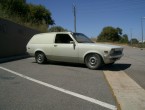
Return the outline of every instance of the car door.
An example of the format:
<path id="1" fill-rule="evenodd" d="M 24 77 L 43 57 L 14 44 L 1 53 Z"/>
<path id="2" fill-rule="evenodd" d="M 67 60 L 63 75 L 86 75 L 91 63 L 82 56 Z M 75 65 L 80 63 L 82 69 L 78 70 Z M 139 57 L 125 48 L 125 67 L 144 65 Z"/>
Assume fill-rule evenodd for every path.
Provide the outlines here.
<path id="1" fill-rule="evenodd" d="M 52 59 L 56 61 L 71 62 L 78 62 L 78 46 L 75 44 L 74 43 L 73 39 L 71 38 L 69 34 L 56 34 L 55 41 L 54 46 L 53 44 L 52 55 Z"/>

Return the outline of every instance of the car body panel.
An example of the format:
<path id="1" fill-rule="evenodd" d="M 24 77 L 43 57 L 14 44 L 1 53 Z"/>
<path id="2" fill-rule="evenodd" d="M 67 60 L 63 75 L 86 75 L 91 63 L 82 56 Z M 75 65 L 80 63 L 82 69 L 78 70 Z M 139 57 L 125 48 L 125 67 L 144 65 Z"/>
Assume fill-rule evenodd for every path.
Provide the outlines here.
<path id="1" fill-rule="evenodd" d="M 52 60 L 58 61 L 71 62 L 78 62 L 78 54 L 79 52 L 78 47 L 77 45 L 74 49 L 73 44 L 54 44 L 52 48 L 51 59 Z"/>

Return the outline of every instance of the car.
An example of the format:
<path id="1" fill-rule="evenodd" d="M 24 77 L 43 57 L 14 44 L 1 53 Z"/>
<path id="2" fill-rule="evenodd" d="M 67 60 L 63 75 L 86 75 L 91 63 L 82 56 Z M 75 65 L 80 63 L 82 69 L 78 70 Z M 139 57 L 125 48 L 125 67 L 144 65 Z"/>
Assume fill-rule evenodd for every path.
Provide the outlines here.
<path id="1" fill-rule="evenodd" d="M 114 45 L 106 44 L 101 44 L 93 42 L 85 35 L 81 33 L 65 32 L 52 32 L 48 33 L 43 33 L 37 34 L 32 37 L 28 43 L 26 47 L 29 55 L 35 57 L 36 61 L 38 64 L 42 64 L 46 62 L 47 61 L 53 61 L 66 62 L 77 63 L 86 64 L 86 66 L 90 69 L 97 69 L 101 67 L 102 65 L 107 64 L 111 64 L 115 63 L 115 61 L 119 60 L 123 55 L 123 47 Z"/>

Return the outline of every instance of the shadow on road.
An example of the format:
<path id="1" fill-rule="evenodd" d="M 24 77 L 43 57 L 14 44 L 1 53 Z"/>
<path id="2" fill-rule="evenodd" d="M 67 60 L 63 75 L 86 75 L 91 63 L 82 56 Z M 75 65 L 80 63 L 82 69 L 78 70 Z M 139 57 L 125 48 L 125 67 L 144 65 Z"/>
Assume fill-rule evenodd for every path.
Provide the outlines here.
<path id="1" fill-rule="evenodd" d="M 53 65 L 60 66 L 73 67 L 83 68 L 87 68 L 85 65 L 85 64 L 72 63 L 60 62 L 53 61 L 49 61 L 44 64 L 42 65 Z M 38 62 L 34 62 L 32 63 L 36 63 Z"/>
<path id="2" fill-rule="evenodd" d="M 23 55 L 17 55 L 9 57 L 0 58 L 0 63 L 3 63 L 15 61 L 23 59 L 29 58 L 29 55 L 25 54 L 21 54 Z"/>
<path id="3" fill-rule="evenodd" d="M 125 70 L 131 67 L 131 64 L 126 64 L 116 63 L 112 65 L 105 65 L 99 69 L 101 70 L 105 70 L 114 71 L 118 71 Z"/>
<path id="4" fill-rule="evenodd" d="M 100 68 L 97 70 L 105 70 L 114 71 L 118 71 L 125 70 L 131 67 L 131 64 L 126 64 L 116 63 L 112 65 L 104 65 Z M 52 65 L 63 66 L 70 67 L 83 68 L 87 68 L 85 64 L 81 64 L 71 63 L 59 62 L 55 62 L 51 61 L 53 62 L 48 62 L 43 65 L 50 65 L 48 64 Z M 34 62 L 32 63 L 37 63 L 35 62 Z"/>

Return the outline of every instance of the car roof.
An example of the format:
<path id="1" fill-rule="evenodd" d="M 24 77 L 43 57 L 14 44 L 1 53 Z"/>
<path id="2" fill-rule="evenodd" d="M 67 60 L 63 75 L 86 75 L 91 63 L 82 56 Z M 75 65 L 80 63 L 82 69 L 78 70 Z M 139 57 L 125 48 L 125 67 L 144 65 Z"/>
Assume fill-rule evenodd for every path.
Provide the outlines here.
<path id="1" fill-rule="evenodd" d="M 41 33 L 35 35 L 47 34 L 69 34 L 74 32 L 48 32 L 46 33 Z"/>

